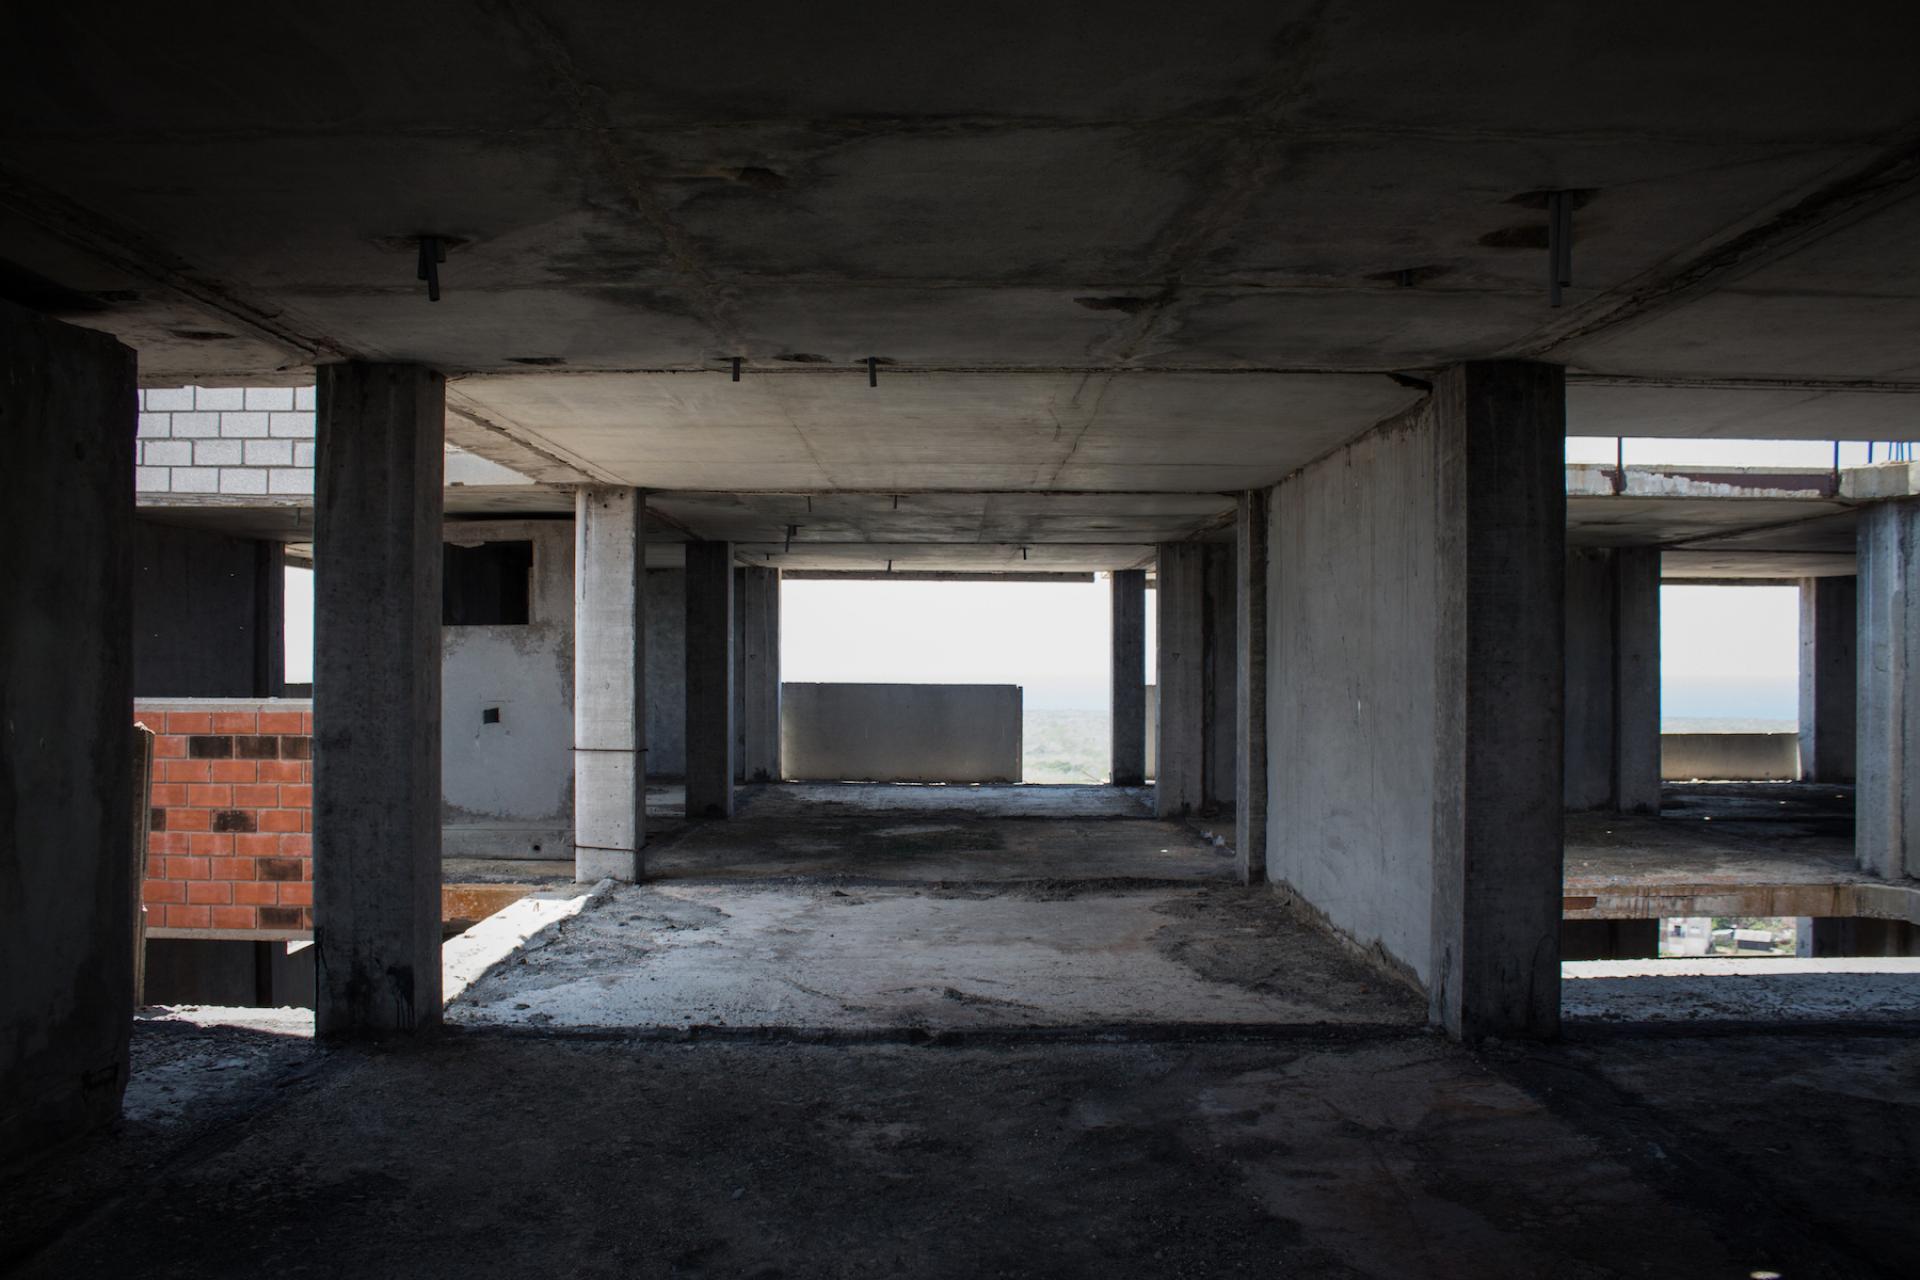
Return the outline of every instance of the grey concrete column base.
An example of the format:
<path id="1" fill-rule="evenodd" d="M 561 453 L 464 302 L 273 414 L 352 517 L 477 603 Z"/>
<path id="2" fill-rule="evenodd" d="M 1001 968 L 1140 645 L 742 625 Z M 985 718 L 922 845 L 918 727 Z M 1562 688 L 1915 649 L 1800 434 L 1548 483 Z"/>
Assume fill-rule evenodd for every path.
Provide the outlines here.
<path id="1" fill-rule="evenodd" d="M 625 883 L 637 883 L 642 879 L 644 872 L 644 854 L 635 850 L 585 848 L 575 845 L 575 880 L 582 883 L 595 883 L 606 878 Z"/>

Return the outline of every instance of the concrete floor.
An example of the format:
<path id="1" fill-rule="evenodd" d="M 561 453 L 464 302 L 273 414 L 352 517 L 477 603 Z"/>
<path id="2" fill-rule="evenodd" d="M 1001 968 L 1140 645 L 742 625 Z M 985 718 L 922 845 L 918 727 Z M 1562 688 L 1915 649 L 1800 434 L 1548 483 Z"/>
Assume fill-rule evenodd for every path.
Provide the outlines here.
<path id="1" fill-rule="evenodd" d="M 1293 918 L 1273 895 L 1232 888 L 982 884 L 926 889 L 739 883 L 621 887 L 540 933 L 525 947 L 481 976 L 448 1009 L 449 1020 L 467 1026 L 772 1028 L 835 1036 L 1156 1025 L 1185 1028 L 1283 1024 L 1420 1026 L 1425 1020 L 1425 1002 L 1363 965 L 1323 935 Z"/>
<path id="2" fill-rule="evenodd" d="M 690 1043 L 461 1034 L 375 1051 L 322 1051 L 295 1035 L 175 1021 L 136 1029 L 136 1071 L 216 1066 L 189 1106 L 135 1109 L 117 1131 L 0 1178 L 0 1271 L 22 1277 L 493 1277 L 497 1276 L 1048 1277 L 1295 1275 L 1338 1277 L 1745 1277 L 1770 1271 L 1802 1280 L 1911 1275 L 1920 1263 L 1920 1109 L 1912 1106 L 1920 1040 L 1911 1030 L 1865 1035 L 1610 1036 L 1473 1054 L 1419 1031 L 1232 1043 L 1088 1042 L 992 1047 Z"/>

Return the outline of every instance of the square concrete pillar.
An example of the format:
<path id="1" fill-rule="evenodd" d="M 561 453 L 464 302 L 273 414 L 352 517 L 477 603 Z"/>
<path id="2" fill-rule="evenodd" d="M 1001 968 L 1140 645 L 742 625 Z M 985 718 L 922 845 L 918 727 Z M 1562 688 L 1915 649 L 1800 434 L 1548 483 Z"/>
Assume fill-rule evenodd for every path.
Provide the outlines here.
<path id="1" fill-rule="evenodd" d="M 1267 809 L 1268 805 L 1267 609 L 1268 543 L 1268 493 L 1263 489 L 1239 494 L 1236 527 L 1236 690 L 1235 847 L 1242 884 L 1255 884 L 1266 880 Z"/>
<path id="2" fill-rule="evenodd" d="M 1233 542 L 1205 544 L 1203 579 L 1204 600 L 1203 665 L 1203 813 L 1211 815 L 1223 812 L 1235 804 L 1238 706 L 1236 550 Z"/>
<path id="3" fill-rule="evenodd" d="M 1564 378 L 1555 366 L 1502 360 L 1446 369 L 1424 403 L 1288 477 L 1274 493 L 1272 512 L 1268 672 L 1273 766 L 1268 829 L 1269 876 L 1337 929 L 1427 991 L 1432 1018 L 1458 1037 L 1551 1035 L 1558 1027 L 1563 791 Z"/>
<path id="4" fill-rule="evenodd" d="M 1157 548 L 1157 757 L 1155 775 L 1155 813 L 1164 819 L 1200 813 L 1205 805 L 1206 709 L 1206 632 L 1205 549 L 1200 543 L 1169 543 Z"/>
<path id="5" fill-rule="evenodd" d="M 0 560 L 6 565 L 7 597 L 0 619 L 0 805 L 5 825 L 0 841 L 0 1089 L 0 1164 L 113 1121 L 126 1083 L 134 988 L 135 866 L 131 614 L 136 382 L 134 353 L 106 334 L 65 325 L 0 302 Z"/>
<path id="6" fill-rule="evenodd" d="M 1851 575 L 1801 579 L 1799 584 L 1800 628 L 1799 744 L 1802 779 L 1825 783 L 1851 783 L 1855 780 L 1858 597 L 1857 579 Z"/>
<path id="7" fill-rule="evenodd" d="M 1565 601 L 1566 663 L 1565 804 L 1568 809 L 1658 813 L 1660 793 L 1660 692 L 1659 551 L 1651 547 L 1577 548 L 1567 553 Z"/>
<path id="8" fill-rule="evenodd" d="M 1857 531 L 1858 682 L 1856 759 L 1856 854 L 1861 870 L 1886 877 L 1920 876 L 1920 498 L 1871 504 L 1861 511 Z"/>
<path id="9" fill-rule="evenodd" d="M 1145 571 L 1123 570 L 1111 573 L 1111 742 L 1110 781 L 1117 786 L 1141 786 L 1145 780 L 1146 709 L 1145 704 Z"/>
<path id="10" fill-rule="evenodd" d="M 734 809 L 734 642 L 735 638 L 732 543 L 695 541 L 686 544 L 686 812 L 689 817 L 731 817 Z"/>
<path id="11" fill-rule="evenodd" d="M 417 365 L 351 362 L 318 369 L 315 531 L 313 812 L 314 922 L 318 970 L 316 1028 L 323 1037 L 361 1037 L 431 1028 L 441 1019 L 441 764 L 442 486 L 444 447 L 444 383 L 439 374 Z"/>
<path id="12" fill-rule="evenodd" d="M 740 772 L 746 781 L 764 783 L 781 779 L 780 736 L 781 696 L 779 611 L 781 580 L 778 568 L 752 567 L 740 571 L 739 640 L 741 651 L 735 668 L 743 684 L 737 704 L 742 723 L 739 738 L 743 757 Z"/>
<path id="13" fill-rule="evenodd" d="M 606 877 L 631 883 L 643 875 L 646 826 L 644 495 L 634 488 L 581 488 L 576 494 L 574 685 L 574 779 L 576 879 L 592 883 Z"/>

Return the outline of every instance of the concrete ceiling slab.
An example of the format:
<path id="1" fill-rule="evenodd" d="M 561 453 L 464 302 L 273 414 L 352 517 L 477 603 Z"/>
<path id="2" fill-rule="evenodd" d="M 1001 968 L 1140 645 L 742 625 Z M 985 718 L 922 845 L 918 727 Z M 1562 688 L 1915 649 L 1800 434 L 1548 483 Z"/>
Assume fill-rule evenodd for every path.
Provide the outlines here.
<path id="1" fill-rule="evenodd" d="M 1389 378 L 1469 358 L 1519 355 L 1569 364 L 1573 433 L 1901 439 L 1920 437 L 1920 363 L 1906 339 L 1920 324 L 1920 83 L 1907 66 L 1920 12 L 1892 3 L 1818 21 L 1784 2 L 1420 8 L 1386 0 L 1230 0 L 1191 22 L 1151 4 L 947 6 L 884 15 L 840 1 L 657 13 L 582 0 L 301 6 L 265 0 L 239 19 L 73 0 L 0 11 L 0 294 L 121 336 L 139 348 L 146 384 L 303 381 L 313 363 L 351 356 L 425 362 L 450 374 L 459 443 L 541 481 L 596 480 L 679 490 L 1229 490 L 1263 485 L 1402 409 L 1419 393 Z M 1546 306 L 1543 191 L 1576 189 L 1574 284 L 1560 311 Z M 439 304 L 414 279 L 412 236 L 453 236 Z M 853 364 L 870 355 L 893 361 L 870 390 Z M 737 385 L 715 370 L 737 355 L 754 371 Z"/>

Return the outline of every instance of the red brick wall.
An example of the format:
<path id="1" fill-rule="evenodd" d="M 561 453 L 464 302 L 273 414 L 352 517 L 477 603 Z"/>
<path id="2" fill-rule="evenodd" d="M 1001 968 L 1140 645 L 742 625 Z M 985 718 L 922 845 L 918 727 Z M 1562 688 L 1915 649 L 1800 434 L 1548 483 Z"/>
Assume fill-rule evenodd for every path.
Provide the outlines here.
<path id="1" fill-rule="evenodd" d="M 312 928 L 311 785 L 311 703 L 287 700 L 221 700 L 140 700 L 135 717 L 156 733 L 149 863 L 143 892 L 151 934 L 162 936 L 189 931 L 274 938 L 308 937 Z"/>

